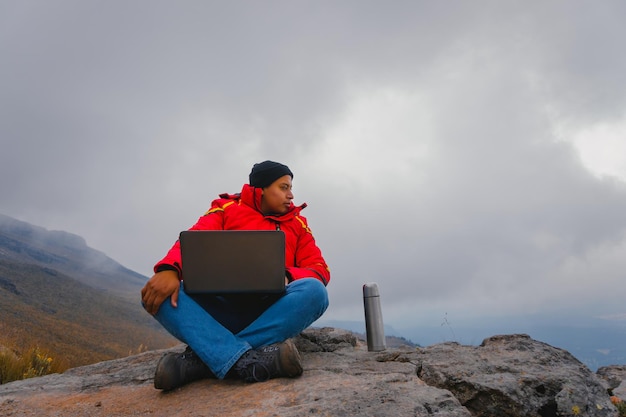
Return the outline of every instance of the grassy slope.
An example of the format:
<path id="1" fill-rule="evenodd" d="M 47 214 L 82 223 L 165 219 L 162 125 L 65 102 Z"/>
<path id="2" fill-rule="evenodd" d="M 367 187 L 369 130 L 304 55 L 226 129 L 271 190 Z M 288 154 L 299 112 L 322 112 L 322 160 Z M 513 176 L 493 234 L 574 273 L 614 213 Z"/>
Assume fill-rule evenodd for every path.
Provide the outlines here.
<path id="1" fill-rule="evenodd" d="M 104 291 L 85 285 L 54 269 L 31 264 L 0 259 L 0 344 L 18 350 L 37 345 L 47 350 L 55 359 L 65 361 L 72 367 L 124 356 L 143 348 L 154 349 L 173 345 L 177 342 L 163 331 L 157 322 L 140 308 L 138 292 L 134 302 L 131 295 L 125 299 Z"/>

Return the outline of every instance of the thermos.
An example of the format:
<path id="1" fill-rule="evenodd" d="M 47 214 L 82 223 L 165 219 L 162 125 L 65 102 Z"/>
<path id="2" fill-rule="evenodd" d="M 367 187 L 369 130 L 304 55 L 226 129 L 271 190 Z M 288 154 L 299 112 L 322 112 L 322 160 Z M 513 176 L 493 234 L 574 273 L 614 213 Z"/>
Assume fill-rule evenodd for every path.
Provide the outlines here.
<path id="1" fill-rule="evenodd" d="M 376 283 L 367 283 L 363 285 L 363 295 L 365 315 L 366 333 L 367 337 L 368 351 L 382 351 L 386 349 L 386 344 L 385 340 L 379 290 Z"/>

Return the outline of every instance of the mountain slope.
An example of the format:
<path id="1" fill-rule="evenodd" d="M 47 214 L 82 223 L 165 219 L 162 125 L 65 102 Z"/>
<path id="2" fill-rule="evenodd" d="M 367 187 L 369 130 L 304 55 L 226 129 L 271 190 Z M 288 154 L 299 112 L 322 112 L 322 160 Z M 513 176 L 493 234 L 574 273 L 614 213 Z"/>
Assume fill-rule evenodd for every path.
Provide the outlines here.
<path id="1" fill-rule="evenodd" d="M 6 259 L 27 264 L 35 264 L 62 272 L 83 283 L 95 288 L 103 289 L 126 297 L 132 292 L 141 288 L 146 280 L 145 277 L 124 267 L 101 252 L 87 246 L 85 241 L 82 237 L 62 231 L 52 231 L 0 214 L 0 260 Z"/>
<path id="2" fill-rule="evenodd" d="M 53 358 L 65 362 L 72 367 L 124 356 L 141 350 L 167 347 L 177 343 L 140 307 L 139 292 L 146 278 L 123 267 L 102 253 L 87 247 L 83 239 L 65 232 L 52 232 L 0 215 L 0 344 L 19 352 L 35 344 L 47 350 Z"/>

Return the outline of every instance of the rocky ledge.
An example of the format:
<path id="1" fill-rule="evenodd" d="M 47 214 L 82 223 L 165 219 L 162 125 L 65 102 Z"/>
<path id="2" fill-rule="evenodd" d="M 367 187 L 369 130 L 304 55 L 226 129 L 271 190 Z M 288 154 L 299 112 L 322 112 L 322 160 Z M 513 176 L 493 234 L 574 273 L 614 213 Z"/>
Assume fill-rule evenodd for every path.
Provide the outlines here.
<path id="1" fill-rule="evenodd" d="M 0 415 L 5 416 L 215 416 L 408 416 L 491 416 L 495 417 L 522 416 L 552 417 L 571 416 L 618 416 L 610 397 L 626 394 L 626 366 L 604 367 L 594 373 L 566 351 L 532 339 L 526 335 L 505 335 L 488 338 L 479 346 L 466 346 L 455 343 L 444 343 L 422 348 L 395 348 L 380 352 L 368 352 L 366 344 L 347 331 L 330 328 L 311 328 L 295 339 L 302 354 L 305 371 L 304 376 L 294 379 L 277 379 L 255 384 L 233 381 L 203 380 L 167 393 L 152 388 L 154 368 L 159 358 L 168 351 L 183 351 L 182 346 L 72 369 L 67 372 L 0 385 Z"/>

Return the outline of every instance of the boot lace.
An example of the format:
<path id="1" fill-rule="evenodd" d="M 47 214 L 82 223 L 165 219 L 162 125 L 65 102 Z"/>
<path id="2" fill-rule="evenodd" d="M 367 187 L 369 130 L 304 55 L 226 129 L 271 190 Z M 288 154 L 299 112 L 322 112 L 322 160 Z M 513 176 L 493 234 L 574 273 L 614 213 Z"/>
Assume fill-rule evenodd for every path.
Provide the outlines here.
<path id="1" fill-rule="evenodd" d="M 236 364 L 236 371 L 241 378 L 248 382 L 263 382 L 269 380 L 277 370 L 273 369 L 274 355 L 263 355 L 256 351 L 252 350 L 247 352 Z"/>

